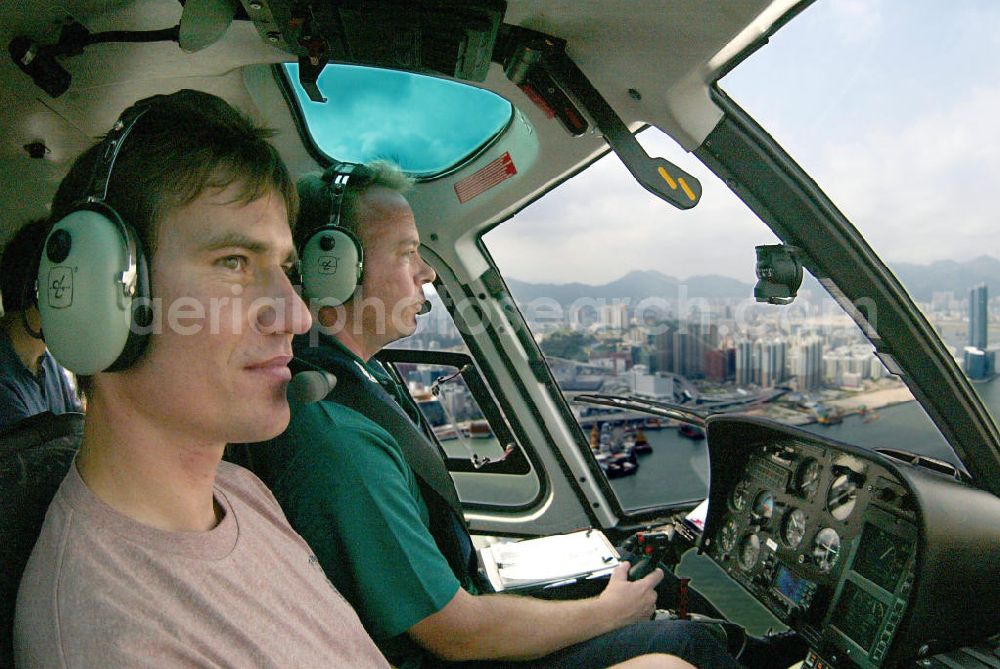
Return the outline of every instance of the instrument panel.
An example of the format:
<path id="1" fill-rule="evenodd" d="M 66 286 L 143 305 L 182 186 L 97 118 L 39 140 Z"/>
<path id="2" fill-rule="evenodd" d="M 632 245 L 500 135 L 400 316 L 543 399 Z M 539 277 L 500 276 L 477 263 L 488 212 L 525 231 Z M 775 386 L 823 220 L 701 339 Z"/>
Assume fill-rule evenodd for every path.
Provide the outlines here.
<path id="1" fill-rule="evenodd" d="M 716 540 L 706 542 L 707 552 L 733 578 L 749 590 L 783 621 L 795 625 L 807 640 L 820 644 L 827 628 L 851 654 L 876 664 L 885 654 L 912 583 L 916 536 L 912 509 L 907 508 L 904 488 L 891 473 L 873 463 L 800 440 L 784 438 L 753 451 L 745 471 L 728 496 L 725 513 Z"/>
<path id="2" fill-rule="evenodd" d="M 711 481 L 708 512 L 700 549 L 783 622 L 800 633 L 825 666 L 876 669 L 997 630 L 1000 616 L 992 607 L 969 595 L 986 582 L 1000 584 L 999 571 L 983 564 L 986 554 L 999 555 L 1000 500 L 963 482 L 902 463 L 878 453 L 827 440 L 813 434 L 757 418 L 722 416 L 708 420 Z M 941 619 L 941 612 L 950 605 L 976 608 L 976 622 Z M 964 597 L 960 594 L 963 581 L 970 584 Z"/>

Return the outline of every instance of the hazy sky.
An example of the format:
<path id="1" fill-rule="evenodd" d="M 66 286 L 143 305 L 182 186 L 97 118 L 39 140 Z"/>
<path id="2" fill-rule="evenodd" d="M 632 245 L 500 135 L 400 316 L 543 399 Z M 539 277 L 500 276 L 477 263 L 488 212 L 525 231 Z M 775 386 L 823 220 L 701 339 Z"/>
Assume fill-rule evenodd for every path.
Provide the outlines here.
<path id="1" fill-rule="evenodd" d="M 947 2 L 924 0 L 820 0 L 778 32 L 768 44 L 722 81 L 722 87 L 760 122 L 813 177 L 888 263 L 967 259 L 984 254 L 1000 257 L 1000 229 L 994 195 L 1000 186 L 1000 1 L 978 0 Z M 527 281 L 604 283 L 635 269 L 655 269 L 677 277 L 714 273 L 754 281 L 754 244 L 775 243 L 775 237 L 712 173 L 653 128 L 639 137 L 650 153 L 668 158 L 701 179 L 704 191 L 700 205 L 683 213 L 649 195 L 629 177 L 614 155 L 605 158 L 485 237 L 487 245 L 504 274 Z M 553 249 L 573 261 L 553 262 Z"/>

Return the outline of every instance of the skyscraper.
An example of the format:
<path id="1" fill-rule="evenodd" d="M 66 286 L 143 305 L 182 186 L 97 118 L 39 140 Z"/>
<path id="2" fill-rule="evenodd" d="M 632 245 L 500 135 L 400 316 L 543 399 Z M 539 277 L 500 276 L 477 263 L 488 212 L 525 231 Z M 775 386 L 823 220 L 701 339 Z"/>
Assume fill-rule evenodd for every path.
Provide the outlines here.
<path id="1" fill-rule="evenodd" d="M 988 296 L 986 284 L 981 284 L 969 290 L 969 346 L 985 352 L 987 345 L 987 327 L 988 319 L 987 308 Z"/>
<path id="2" fill-rule="evenodd" d="M 753 343 L 745 339 L 736 342 L 736 358 L 735 369 L 736 383 L 743 386 L 750 385 L 753 381 L 753 370 L 754 366 L 753 355 Z"/>
<path id="3" fill-rule="evenodd" d="M 800 390 L 809 391 L 818 389 L 821 385 L 823 373 L 823 342 L 819 337 L 811 336 L 801 340 L 796 347 L 794 361 L 792 366 L 794 375 L 798 380 L 798 386 Z"/>

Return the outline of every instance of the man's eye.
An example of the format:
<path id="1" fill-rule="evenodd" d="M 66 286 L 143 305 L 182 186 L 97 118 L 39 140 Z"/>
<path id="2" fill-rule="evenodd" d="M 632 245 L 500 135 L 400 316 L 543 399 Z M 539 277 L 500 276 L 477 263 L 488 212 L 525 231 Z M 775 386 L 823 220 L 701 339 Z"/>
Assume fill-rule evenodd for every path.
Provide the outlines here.
<path id="1" fill-rule="evenodd" d="M 231 256 L 226 256 L 219 261 L 224 268 L 235 271 L 240 271 L 246 268 L 247 260 L 246 256 L 236 255 Z"/>

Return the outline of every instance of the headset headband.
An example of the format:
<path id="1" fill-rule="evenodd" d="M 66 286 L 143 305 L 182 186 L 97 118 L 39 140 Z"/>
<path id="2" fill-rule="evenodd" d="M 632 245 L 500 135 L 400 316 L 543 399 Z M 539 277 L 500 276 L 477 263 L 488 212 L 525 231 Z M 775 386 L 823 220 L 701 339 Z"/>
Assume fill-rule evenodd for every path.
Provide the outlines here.
<path id="1" fill-rule="evenodd" d="M 104 142 L 104 149 L 98 157 L 94 167 L 93 176 L 85 198 L 86 202 L 105 202 L 107 195 L 107 190 L 114 165 L 124 141 L 133 129 L 138 121 L 149 109 L 149 105 L 138 105 L 125 110 L 105 137 Z"/>
<path id="2" fill-rule="evenodd" d="M 85 203 L 100 209 L 109 208 L 105 201 L 110 180 L 116 160 L 127 137 L 131 132 L 140 118 L 149 110 L 150 106 L 144 104 L 131 107 L 123 112 L 104 139 L 104 150 L 100 152 L 94 166 L 93 176 L 85 198 Z M 124 296 L 130 298 L 136 294 L 137 270 L 137 258 L 138 254 L 133 236 L 126 230 L 119 216 L 108 217 L 117 223 L 121 229 L 123 239 L 126 245 L 127 260 L 124 269 L 116 279 L 121 283 Z"/>
<path id="3" fill-rule="evenodd" d="M 327 185 L 330 196 L 330 210 L 327 225 L 334 226 L 340 226 L 344 199 L 349 185 L 367 185 L 371 180 L 372 176 L 370 170 L 362 164 L 336 162 L 323 173 L 322 178 Z"/>

